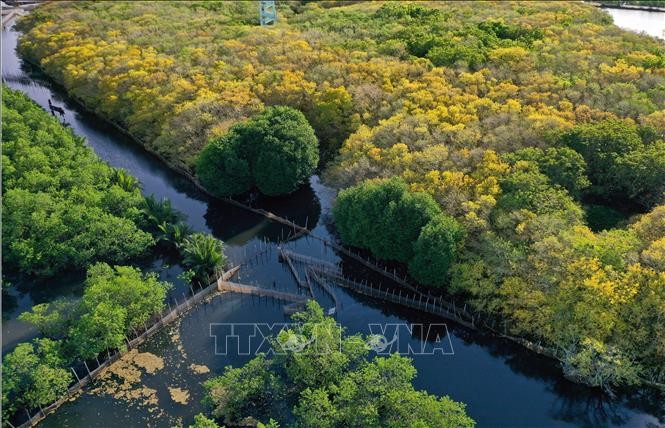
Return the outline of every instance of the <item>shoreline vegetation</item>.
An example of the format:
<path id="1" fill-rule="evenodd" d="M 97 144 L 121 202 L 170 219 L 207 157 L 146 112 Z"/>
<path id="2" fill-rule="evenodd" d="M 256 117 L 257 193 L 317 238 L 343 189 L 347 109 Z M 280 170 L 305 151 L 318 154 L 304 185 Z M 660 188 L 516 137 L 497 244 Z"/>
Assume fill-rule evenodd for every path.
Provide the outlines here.
<path id="1" fill-rule="evenodd" d="M 83 296 L 79 301 L 61 300 L 36 305 L 18 318 L 37 327 L 42 336 L 32 341 L 19 344 L 3 358 L 3 421 L 11 419 L 17 411 L 49 405 L 65 394 L 74 380 L 71 365 L 81 361 L 90 361 L 111 352 L 122 352 L 127 336 L 164 310 L 170 284 L 158 281 L 155 273 L 145 274 L 132 266 L 121 266 L 151 252 L 160 252 L 180 260 L 186 270 L 183 279 L 193 285 L 226 263 L 221 242 L 209 235 L 191 232 L 182 222 L 183 216 L 171 208 L 170 201 L 141 196 L 139 182 L 125 171 L 111 167 L 99 159 L 83 140 L 20 92 L 11 90 L 2 85 L 3 119 L 3 275 L 20 274 L 46 279 L 67 271 L 87 271 Z"/>
<path id="2" fill-rule="evenodd" d="M 21 408 L 33 410 L 33 420 L 41 420 L 58 407 L 71 392 L 70 385 L 84 385 L 74 379 L 76 361 L 103 361 L 92 373 L 107 366 L 106 352 L 109 356 L 108 363 L 113 364 L 126 350 L 126 336 L 139 329 L 154 315 L 165 310 L 165 296 L 171 284 L 158 282 L 155 274 L 143 274 L 137 269 L 127 266 L 110 266 L 104 262 L 89 266 L 83 298 L 80 302 L 61 300 L 35 306 L 19 318 L 33 325 L 40 331 L 41 337 L 27 343 L 22 343 L 6 356 L 3 365 L 3 421 L 10 421 Z M 345 375 L 358 377 L 367 370 L 375 370 L 377 376 L 394 378 L 382 388 L 383 397 L 374 397 L 376 385 L 364 393 L 372 395 L 365 398 L 381 402 L 408 394 L 409 404 L 394 402 L 392 408 L 380 410 L 379 418 L 398 427 L 406 419 L 443 427 L 474 426 L 475 422 L 466 415 L 463 404 L 414 390 L 410 383 L 416 372 L 408 358 L 398 357 L 361 362 L 368 349 L 361 337 L 346 338 L 349 344 L 340 355 L 331 354 L 332 360 L 348 360 L 339 367 L 338 380 L 344 382 L 341 375 L 352 367 L 359 371 Z M 184 264 L 193 251 L 186 251 L 188 240 L 206 240 L 203 234 L 184 234 L 182 239 L 164 238 L 168 227 L 177 227 L 183 217 L 170 208 L 169 202 L 146 197 L 148 228 L 155 233 L 155 241 L 184 247 Z M 76 138 L 72 132 L 21 93 L 2 86 L 4 110 L 7 115 L 18 104 L 41 120 L 31 121 L 30 125 L 43 124 L 51 125 L 56 145 L 58 138 Z M 333 318 L 323 317 L 322 309 L 315 303 L 311 303 L 307 311 L 295 316 L 311 325 L 329 323 L 328 328 L 322 330 L 317 326 L 310 334 L 326 331 L 334 335 L 320 340 L 341 337 L 343 330 L 335 325 Z M 346 409 L 347 415 L 342 415 L 343 401 L 333 405 L 339 406 L 336 414 L 304 414 L 311 406 L 303 400 L 295 411 L 307 427 L 307 421 L 322 420 L 332 426 L 344 419 L 354 418 L 358 409 Z M 231 369 L 221 377 L 210 379 L 208 403 L 215 403 L 219 389 L 212 385 L 235 373 Z M 216 423 L 201 414 L 196 416 L 193 427 L 214 427 Z M 138 191 L 138 182 L 124 172 L 121 179 L 125 186 Z M 6 166 L 17 156 L 17 151 L 9 148 L 3 152 Z M 317 395 L 321 396 L 331 384 L 318 382 L 308 386 L 320 386 Z M 318 365 L 319 352 L 306 356 L 311 364 Z M 3 143 L 18 139 L 12 132 L 5 132 Z M 13 130 L 12 121 L 21 121 L 22 115 L 2 122 Z M 249 405 L 237 401 L 237 412 Z M 289 379 L 295 384 L 288 388 L 292 395 L 298 379 Z M 271 417 L 267 427 L 279 425 Z M 205 262 L 197 261 L 191 266 L 207 266 Z M 87 147 L 82 147 L 86 155 L 93 152 Z M 215 267 L 223 263 L 223 259 L 214 261 Z M 297 332 L 287 331 L 290 336 Z M 304 363 L 306 359 L 296 358 Z"/>
<path id="3" fill-rule="evenodd" d="M 412 195 L 426 194 L 465 230 L 462 248 L 438 271 L 424 277 L 465 298 L 478 311 L 509 322 L 510 333 L 545 342 L 564 353 L 564 373 L 573 380 L 607 389 L 641 382 L 663 384 L 665 353 L 663 326 L 665 226 L 662 196 L 665 171 L 665 53 L 653 40 L 613 28 L 606 14 L 575 3 L 502 5 L 469 23 L 456 20 L 470 5 L 462 3 L 441 7 L 434 3 L 338 6 L 334 1 L 329 7 L 290 5 L 284 9 L 284 25 L 248 33 L 254 24 L 242 3 L 227 7 L 193 3 L 191 7 L 166 5 L 153 11 L 150 20 L 163 24 L 166 15 L 205 16 L 211 7 L 228 26 L 219 52 L 212 52 L 211 35 L 195 26 L 189 46 L 180 46 L 169 32 L 160 41 L 147 32 L 132 47 L 124 37 L 141 31 L 142 6 L 122 10 L 111 19 L 108 4 L 84 4 L 56 9 L 45 6 L 21 21 L 21 52 L 96 114 L 124 124 L 134 139 L 197 182 L 190 171 L 198 152 L 210 139 L 224 135 L 233 124 L 254 116 L 268 105 L 289 105 L 304 112 L 320 140 L 328 180 L 340 188 L 357 188 L 395 176 L 405 180 Z M 635 217 L 628 228 L 592 232 L 585 225 L 579 199 L 586 194 L 607 201 L 635 203 L 645 214 Z M 439 221 L 437 227 L 414 226 L 410 239 L 427 230 L 420 252 L 459 245 L 454 223 Z M 273 30 L 281 33 L 285 43 L 303 55 L 295 72 L 285 66 L 295 57 L 254 57 Z M 157 87 L 151 79 L 176 91 L 176 99 L 162 99 L 158 92 L 143 98 L 141 91 Z M 86 92 L 91 86 L 128 89 L 126 99 Z M 106 33 L 95 37 L 83 23 L 88 16 L 102 21 Z M 335 57 L 342 58 L 335 66 L 348 70 L 348 80 L 326 67 Z M 381 203 L 399 208 L 402 199 L 386 191 Z M 349 23 L 358 37 L 351 41 L 342 36 L 341 22 Z M 359 207 L 353 216 L 359 225 L 371 218 L 371 212 Z M 382 252 L 382 242 L 367 244 L 351 240 L 351 244 Z M 160 69 L 178 70 L 179 81 L 168 81 Z M 592 63 L 574 57 L 583 47 L 591 51 Z M 118 69 L 116 63 L 133 59 L 133 73 Z M 544 48 L 547 38 L 559 41 L 558 51 Z M 394 211 L 397 219 L 424 206 L 416 200 L 413 211 Z M 106 55 L 113 64 L 99 64 L 97 56 Z M 445 43 L 446 36 L 458 39 L 456 46 Z M 398 22 L 398 28 L 385 28 L 385 22 Z M 403 256 L 386 253 L 386 257 L 399 261 Z M 179 150 L 184 163 L 172 159 Z M 161 111 L 145 108 L 160 103 Z M 215 65 L 209 76 L 202 70 Z M 387 239 L 388 231 L 374 238 Z"/>
<path id="4" fill-rule="evenodd" d="M 151 11 L 151 20 L 165 28 L 165 17 L 203 14 L 186 43 L 167 34 L 159 40 L 145 32 L 133 46 L 125 37 L 141 34 L 142 5 L 120 10 L 109 4 L 79 4 L 56 9 L 46 6 L 21 21 L 20 51 L 95 112 L 123 124 L 175 168 L 190 169 L 206 141 L 224 135 L 234 123 L 252 117 L 268 105 L 288 105 L 302 111 L 323 143 L 327 180 L 341 188 L 359 185 L 366 179 L 400 176 L 413 192 L 427 192 L 465 231 L 465 240 L 448 273 L 428 275 L 449 291 L 465 297 L 475 310 L 508 321 L 510 333 L 546 343 L 564 354 L 564 371 L 571 379 L 607 390 L 644 379 L 654 384 L 663 383 L 662 363 L 665 353 L 662 336 L 663 256 L 662 196 L 665 173 L 664 108 L 665 54 L 654 40 L 615 29 L 605 13 L 576 3 L 501 5 L 470 20 L 458 20 L 469 5 L 458 2 L 447 9 L 434 3 L 337 5 L 334 1 L 325 7 L 294 3 L 283 7 L 284 24 L 250 33 L 254 12 L 241 3 L 225 5 L 165 5 Z M 619 204 L 630 203 L 652 211 L 626 228 L 593 233 L 585 226 L 579 198 L 585 195 Z M 279 32 L 300 57 L 271 55 L 261 47 L 272 32 Z M 580 38 L 595 47 L 593 61 L 570 62 Z M 224 48 L 214 53 L 211 35 L 198 27 L 204 25 L 230 24 L 218 37 Z M 450 227 L 430 227 L 426 248 L 447 247 L 439 237 L 449 233 Z M 332 31 L 344 21 L 359 35 L 350 41 Z M 345 78 L 325 67 L 336 60 L 350 72 Z M 104 31 L 93 34 L 83 22 L 101 21 Z M 557 50 L 545 49 L 544 40 L 559 40 Z M 104 94 L 104 87 L 116 92 L 122 87 L 125 98 Z M 163 98 L 156 86 L 172 91 L 171 99 Z M 180 80 L 170 81 L 163 70 L 173 70 Z M 131 59 L 133 71 L 117 68 Z M 397 28 L 386 29 L 384 22 L 397 22 Z M 446 36 L 466 43 L 447 44 Z M 429 29 L 429 35 L 416 32 L 418 26 Z M 378 65 L 388 73 L 377 79 Z M 175 152 L 185 163 L 171 161 Z M 100 55 L 107 59 L 106 65 L 95 61 Z M 358 223 L 369 213 L 358 212 Z M 316 37 L 306 29 L 318 28 Z M 603 86 L 587 84 L 597 79 Z"/>
<path id="5" fill-rule="evenodd" d="M 472 428 L 476 423 L 465 413 L 465 405 L 446 396 L 440 397 L 415 389 L 412 383 L 417 373 L 409 358 L 394 354 L 387 357 L 370 357 L 369 337 L 346 334 L 333 318 L 325 316 L 322 308 L 314 301 L 310 301 L 305 310 L 292 316 L 299 327 L 282 330 L 268 340 L 276 353 L 269 358 L 264 354 L 260 354 L 239 368 L 226 367 L 224 373 L 205 382 L 206 395 L 203 402 L 216 420 L 230 426 L 251 424 L 260 427 L 280 427 L 276 419 L 289 421 L 289 426 L 310 427 L 409 427 Z M 221 425 L 199 413 L 190 428 L 217 428 Z"/>

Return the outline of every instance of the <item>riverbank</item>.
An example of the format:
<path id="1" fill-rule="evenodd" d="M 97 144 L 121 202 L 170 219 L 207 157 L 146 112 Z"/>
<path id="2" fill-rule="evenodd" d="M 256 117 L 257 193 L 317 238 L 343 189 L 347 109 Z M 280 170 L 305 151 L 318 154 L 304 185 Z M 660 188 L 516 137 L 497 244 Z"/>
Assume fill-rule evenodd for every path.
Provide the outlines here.
<path id="1" fill-rule="evenodd" d="M 455 352 L 454 356 L 414 356 L 414 363 L 418 369 L 417 387 L 468 403 L 468 412 L 482 425 L 525 426 L 608 426 L 656 422 L 657 411 L 643 400 L 609 400 L 594 390 L 575 385 L 564 379 L 555 364 L 509 342 L 448 323 L 447 328 Z M 204 365 L 214 373 L 220 373 L 226 365 L 239 366 L 247 359 L 238 355 L 216 355 L 209 327 L 210 323 L 285 322 L 282 308 L 270 299 L 245 297 L 230 293 L 226 297 L 196 308 L 177 325 L 178 345 L 166 334 L 159 334 L 142 346 L 139 352 L 151 352 L 165 359 L 165 369 L 145 378 L 146 388 L 157 390 L 158 404 L 148 407 L 134 406 L 110 396 L 86 392 L 75 401 L 69 402 L 43 422 L 45 427 L 127 426 L 142 423 L 173 425 L 178 418 L 186 425 L 200 409 L 202 376 L 187 369 L 190 364 Z M 175 209 L 188 213 L 187 223 L 197 230 L 211 231 L 227 243 L 227 250 L 239 260 L 264 238 L 272 249 L 289 231 L 289 227 L 268 221 L 265 217 L 205 197 L 189 183 L 179 179 L 159 161 L 119 135 L 115 128 L 98 125 L 95 118 L 83 113 L 60 92 L 27 69 L 11 68 L 10 73 L 18 78 L 11 83 L 45 106 L 48 97 L 63 104 L 68 121 L 79 134 L 85 136 L 101 157 L 116 166 L 125 168 L 140 179 L 145 192 L 172 199 Z M 442 323 L 441 319 L 340 290 L 338 294 L 341 309 L 337 314 L 338 322 L 351 332 L 368 333 L 368 324 L 421 323 Z M 290 197 L 261 201 L 263 207 L 298 224 L 307 224 L 313 233 L 330 239 L 326 220 L 334 192 L 314 177 L 310 185 Z M 295 288 L 291 274 L 277 259 L 274 252 L 251 263 L 241 282 L 287 290 Z M 337 263 L 343 262 L 345 271 L 376 283 L 379 279 L 352 259 L 323 246 L 320 242 L 304 235 L 288 243 L 289 249 Z M 172 401 L 167 386 L 189 389 L 190 398 L 187 406 Z M 3 55 L 6 68 L 14 56 L 12 38 L 4 34 Z M 409 346 L 418 350 L 428 338 L 417 333 L 407 339 Z M 164 413 L 173 418 L 172 422 L 157 418 Z"/>
<path id="2" fill-rule="evenodd" d="M 450 304 L 445 301 L 450 300 L 451 296 L 442 295 L 432 296 L 432 290 L 414 286 L 408 283 L 405 276 L 401 277 L 395 271 L 391 272 L 375 263 L 370 259 L 339 244 L 337 240 L 327 239 L 316 235 L 309 229 L 265 209 L 252 207 L 232 198 L 219 198 L 208 192 L 205 188 L 192 173 L 169 160 L 150 148 L 148 144 L 125 128 L 120 124 L 109 119 L 88 108 L 84 101 L 72 94 L 59 82 L 45 72 L 39 65 L 24 58 L 23 60 L 29 63 L 37 69 L 61 90 L 83 110 L 113 127 L 139 145 L 146 151 L 155 157 L 172 171 L 187 179 L 200 191 L 212 199 L 218 200 L 232 205 L 288 227 L 291 231 L 286 240 L 303 235 L 319 240 L 324 245 L 353 259 L 359 263 L 398 285 L 427 299 L 431 298 L 439 304 Z M 521 346 L 530 352 L 553 359 L 559 363 L 564 363 L 562 355 L 555 349 L 522 337 L 517 337 L 507 334 L 507 320 L 499 320 L 482 313 L 472 313 L 466 310 L 467 302 L 458 302 L 459 309 L 452 315 L 438 314 L 443 318 L 450 320 L 470 329 L 481 329 L 500 338 L 508 340 Z M 657 383 L 642 379 L 643 383 L 652 387 L 665 388 L 664 384 Z M 497 325 L 503 325 L 503 332 L 496 329 Z"/>
<path id="3" fill-rule="evenodd" d="M 615 3 L 603 2 L 595 2 L 591 1 L 586 3 L 588 3 L 594 6 L 604 8 L 615 9 L 634 10 L 638 11 L 659 12 L 665 12 L 665 7 L 661 7 L 645 5 L 635 5 L 627 4 L 619 2 L 619 4 Z"/>

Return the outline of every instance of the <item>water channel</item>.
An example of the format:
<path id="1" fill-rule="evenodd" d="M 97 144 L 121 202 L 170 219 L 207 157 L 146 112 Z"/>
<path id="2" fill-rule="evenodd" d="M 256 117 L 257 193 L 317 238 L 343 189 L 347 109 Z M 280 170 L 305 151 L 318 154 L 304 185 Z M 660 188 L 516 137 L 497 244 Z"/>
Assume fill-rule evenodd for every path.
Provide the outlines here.
<path id="1" fill-rule="evenodd" d="M 418 373 L 415 387 L 467 403 L 467 412 L 482 426 L 510 426 L 585 427 L 658 425 L 665 412 L 654 395 L 633 393 L 612 400 L 595 390 L 576 385 L 564 379 L 556 362 L 536 355 L 518 346 L 482 333 L 470 331 L 453 323 L 366 298 L 338 289 L 343 308 L 335 316 L 349 333 L 369 333 L 369 323 L 445 323 L 455 355 L 426 355 L 413 357 Z M 282 226 L 248 212 L 208 198 L 124 135 L 73 103 L 63 91 L 18 58 L 15 52 L 18 34 L 11 29 L 2 31 L 2 74 L 9 87 L 22 91 L 44 108 L 49 98 L 65 109 L 65 120 L 78 135 L 84 136 L 97 154 L 114 167 L 123 167 L 140 180 L 144 193 L 169 198 L 175 208 L 187 215 L 187 222 L 193 229 L 212 233 L 224 241 L 231 260 L 237 263 L 249 259 L 266 240 L 272 249 L 241 270 L 241 282 L 297 292 L 295 282 L 286 267 L 277 260 L 276 242 L 289 231 Z M 225 293 L 197 307 L 177 324 L 154 337 L 140 348 L 140 352 L 151 352 L 163 358 L 166 366 L 154 374 L 142 376 L 144 385 L 157 391 L 157 404 L 131 403 L 102 394 L 84 393 L 75 400 L 67 403 L 41 423 L 49 427 L 171 426 L 180 422 L 187 426 L 202 408 L 202 382 L 212 374 L 219 374 L 226 365 L 238 366 L 251 358 L 242 354 L 215 355 L 215 338 L 211 336 L 210 323 L 288 322 L 280 302 Z M 81 277 L 74 277 L 40 284 L 19 283 L 12 288 L 10 302 L 3 302 L 3 353 L 20 342 L 35 336 L 34 331 L 15 317 L 35 303 L 47 301 L 59 296 L 76 296 L 81 294 Z M 256 204 L 301 224 L 307 223 L 318 236 L 330 237 L 329 213 L 334 193 L 314 176 L 306 187 L 287 197 L 261 200 Z M 311 238 L 302 237 L 289 243 L 289 249 L 335 262 L 342 258 Z M 187 288 L 176 278 L 181 268 L 158 259 L 148 266 L 176 285 L 172 296 L 177 297 Z M 185 388 L 191 394 L 187 405 L 176 403 L 170 397 L 168 387 Z M 406 339 L 415 349 L 430 339 L 415 333 Z M 206 365 L 212 373 L 199 374 L 189 369 L 191 364 Z M 358 275 L 366 275 L 349 260 L 342 260 L 346 271 L 356 270 Z M 322 293 L 317 297 L 324 308 L 331 304 Z"/>

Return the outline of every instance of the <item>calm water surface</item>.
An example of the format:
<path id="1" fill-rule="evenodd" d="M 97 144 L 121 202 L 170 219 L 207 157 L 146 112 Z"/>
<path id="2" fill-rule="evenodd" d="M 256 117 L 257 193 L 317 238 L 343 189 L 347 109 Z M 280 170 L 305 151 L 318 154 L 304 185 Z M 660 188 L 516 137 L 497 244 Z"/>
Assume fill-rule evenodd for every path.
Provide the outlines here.
<path id="1" fill-rule="evenodd" d="M 658 426 L 664 411 L 654 396 L 626 395 L 611 401 L 594 390 L 575 385 L 564 379 L 555 362 L 526 351 L 520 347 L 478 332 L 473 332 L 449 322 L 354 295 L 340 289 L 337 293 L 343 305 L 336 318 L 350 332 L 369 333 L 369 323 L 446 323 L 454 352 L 452 356 L 420 356 L 413 359 L 418 371 L 416 387 L 466 403 L 468 412 L 482 426 L 538 426 L 549 427 Z M 257 252 L 260 241 L 269 240 L 272 250 L 242 268 L 240 282 L 298 292 L 290 273 L 277 259 L 276 242 L 290 232 L 264 218 L 208 198 L 120 133 L 78 107 L 59 89 L 18 59 L 15 52 L 17 32 L 2 31 L 2 75 L 10 86 L 26 93 L 44 108 L 49 98 L 66 110 L 65 121 L 80 135 L 84 136 L 98 155 L 113 166 L 125 168 L 141 181 L 144 193 L 169 198 L 177 209 L 187 214 L 187 222 L 194 230 L 209 232 L 225 241 L 231 260 L 237 263 Z M 280 302 L 227 293 L 197 307 L 178 323 L 158 334 L 141 348 L 165 359 L 165 369 L 143 377 L 146 386 L 156 389 L 159 401 L 156 410 L 150 406 L 132 405 L 105 395 L 84 394 L 76 400 L 66 404 L 42 423 L 49 427 L 171 426 L 176 423 L 191 424 L 194 415 L 203 410 L 200 401 L 203 393 L 200 383 L 212 374 L 197 374 L 189 369 L 190 364 L 204 364 L 216 375 L 227 365 L 239 366 L 250 357 L 234 355 L 223 356 L 214 354 L 214 338 L 210 334 L 210 323 L 287 322 Z M 309 185 L 289 197 L 260 200 L 259 205 L 303 224 L 308 223 L 319 236 L 330 237 L 328 217 L 334 192 L 313 176 Z M 36 302 L 49 301 L 60 295 L 75 297 L 80 294 L 80 277 L 59 284 L 50 283 L 39 286 L 16 286 L 11 291 L 15 305 L 3 309 L 3 351 L 35 334 L 15 317 Z M 288 244 L 292 250 L 337 262 L 342 259 L 311 238 L 301 238 Z M 158 259 L 150 267 L 178 285 L 172 295 L 178 297 L 186 288 L 177 279 L 180 267 L 165 265 Z M 187 406 L 171 401 L 168 387 L 186 388 L 191 395 Z M 346 272 L 378 281 L 348 260 L 342 260 Z M 325 308 L 332 304 L 319 289 L 316 297 Z M 407 339 L 415 347 L 427 340 L 415 334 Z"/>
<path id="2" fill-rule="evenodd" d="M 603 9 L 611 15 L 616 25 L 624 29 L 640 33 L 643 32 L 651 36 L 660 38 L 665 40 L 665 12 L 657 12 L 612 8 Z M 665 7 L 665 3 L 662 5 Z"/>

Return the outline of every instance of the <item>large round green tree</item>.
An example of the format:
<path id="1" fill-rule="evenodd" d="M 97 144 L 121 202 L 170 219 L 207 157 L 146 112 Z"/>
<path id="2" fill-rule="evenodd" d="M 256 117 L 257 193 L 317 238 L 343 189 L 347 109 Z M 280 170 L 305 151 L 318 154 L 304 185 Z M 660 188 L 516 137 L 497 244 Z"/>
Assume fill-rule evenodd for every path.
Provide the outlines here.
<path id="1" fill-rule="evenodd" d="M 307 180 L 317 166 L 319 159 L 318 142 L 312 128 L 302 113 L 290 107 L 272 106 L 248 121 L 235 125 L 226 135 L 210 142 L 204 149 L 199 157 L 196 170 L 199 178 L 204 187 L 217 196 L 225 196 L 242 193 L 256 186 L 262 193 L 272 196 L 291 193 Z"/>
<path id="2" fill-rule="evenodd" d="M 333 213 L 334 219 L 342 240 L 346 244 L 368 249 L 377 257 L 407 263 L 413 255 L 413 243 L 417 240 L 421 230 L 430 220 L 442 212 L 430 194 L 419 192 L 411 192 L 403 179 L 396 178 L 369 180 L 358 185 L 340 192 Z"/>

